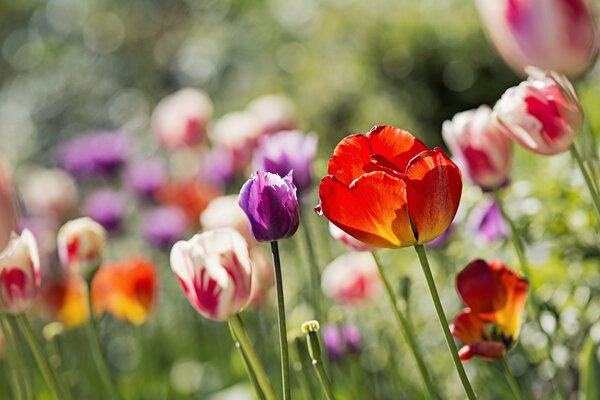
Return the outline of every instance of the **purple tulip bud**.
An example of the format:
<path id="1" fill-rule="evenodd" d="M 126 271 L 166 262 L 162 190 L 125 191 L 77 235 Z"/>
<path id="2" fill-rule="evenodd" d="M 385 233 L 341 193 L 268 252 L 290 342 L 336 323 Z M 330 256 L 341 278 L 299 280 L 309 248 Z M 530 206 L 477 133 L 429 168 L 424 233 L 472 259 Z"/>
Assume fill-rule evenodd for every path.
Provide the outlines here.
<path id="1" fill-rule="evenodd" d="M 346 322 L 342 328 L 342 335 L 345 341 L 346 349 L 349 353 L 355 354 L 360 352 L 362 347 L 362 336 L 359 328 L 355 325 Z"/>
<path id="2" fill-rule="evenodd" d="M 308 135 L 298 131 L 281 131 L 281 132 L 268 136 L 263 137 L 260 141 L 259 146 L 254 156 L 254 164 L 257 169 L 275 173 L 283 177 L 293 170 L 293 180 L 300 194 L 312 185 L 312 164 L 315 159 L 318 139 L 315 135 Z"/>
<path id="3" fill-rule="evenodd" d="M 296 192 L 296 187 L 293 183 L 292 172 L 283 177 L 276 174 L 263 171 L 259 171 L 243 185 L 239 197 L 239 205 L 248 217 L 250 230 L 257 241 L 270 242 L 291 237 L 299 227 L 299 210 Z"/>
<path id="4" fill-rule="evenodd" d="M 146 212 L 142 218 L 141 227 L 141 234 L 144 240 L 151 246 L 163 249 L 168 249 L 178 240 L 182 238 L 188 228 L 188 220 L 184 211 L 177 207 L 171 206 L 154 209 Z"/>
<path id="5" fill-rule="evenodd" d="M 122 193 L 117 192 L 111 189 L 99 189 L 88 196 L 83 206 L 84 214 L 100 224 L 104 228 L 111 233 L 119 230 L 125 214 L 125 199 Z"/>
<path id="6" fill-rule="evenodd" d="M 340 330 L 337 325 L 333 324 L 328 324 L 323 327 L 322 332 L 323 341 L 328 354 L 331 361 L 338 361 L 344 355 L 345 349 L 344 339 Z"/>

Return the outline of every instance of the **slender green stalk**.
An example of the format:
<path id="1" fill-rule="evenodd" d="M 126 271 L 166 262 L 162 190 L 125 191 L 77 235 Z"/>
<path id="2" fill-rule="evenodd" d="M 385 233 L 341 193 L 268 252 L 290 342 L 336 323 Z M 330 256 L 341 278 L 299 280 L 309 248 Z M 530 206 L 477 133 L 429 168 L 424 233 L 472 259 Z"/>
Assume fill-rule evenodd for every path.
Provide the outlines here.
<path id="1" fill-rule="evenodd" d="M 45 380 L 51 391 L 53 396 L 57 400 L 63 400 L 66 398 L 63 394 L 54 372 L 50 366 L 36 338 L 27 318 L 23 313 L 16 316 L 16 317 L 21 333 L 25 338 Z"/>
<path id="2" fill-rule="evenodd" d="M 408 345 L 415 360 L 420 374 L 423 380 L 425 387 L 430 398 L 435 399 L 439 398 L 437 391 L 431 380 L 429 373 L 415 339 L 410 325 L 398 306 L 396 297 L 393 289 L 385 273 L 378 255 L 374 252 L 371 252 L 374 258 L 382 281 L 386 292 L 403 336 Z"/>
<path id="3" fill-rule="evenodd" d="M 7 346 L 5 347 L 8 360 L 11 365 L 7 368 L 10 376 L 12 390 L 16 400 L 23 400 L 29 398 L 26 393 L 24 378 L 23 376 L 24 370 L 22 366 L 22 361 L 15 342 L 14 332 L 11 329 L 5 315 L 1 314 L 0 317 L 0 322 L 6 343 Z"/>
<path id="4" fill-rule="evenodd" d="M 505 374 L 505 376 L 513 393 L 516 400 L 522 400 L 523 398 L 518 384 L 515 378 L 510 369 L 505 356 L 504 356 L 499 359 Z"/>
<path id="5" fill-rule="evenodd" d="M 258 382 L 255 374 L 250 365 L 247 357 L 245 353 L 230 324 L 229 323 L 230 332 L 234 341 L 235 345 L 238 350 L 243 361 L 244 367 L 258 399 L 265 400 L 265 397 L 262 391 Z"/>
<path id="6" fill-rule="evenodd" d="M 90 315 L 88 321 L 84 326 L 92 355 L 92 357 L 101 381 L 109 398 L 114 400 L 121 398 L 116 388 L 105 360 L 97 330 L 96 322 L 92 305 L 91 294 L 88 296 L 89 306 L 89 311 Z"/>
<path id="7" fill-rule="evenodd" d="M 283 399 L 286 400 L 290 399 L 289 362 L 285 309 L 283 286 L 281 272 L 281 265 L 278 245 L 278 241 L 271 241 L 271 247 L 274 266 L 276 285 L 279 333 L 281 357 L 282 382 L 283 388 Z"/>
<path id="8" fill-rule="evenodd" d="M 444 312 L 435 283 L 427 258 L 425 251 L 422 245 L 414 245 L 415 249 L 422 267 L 428 286 L 444 335 L 457 371 L 467 396 L 471 400 L 476 399 L 475 395 L 461 361 L 459 358 L 457 348 L 449 328 L 449 325 Z"/>
<path id="9" fill-rule="evenodd" d="M 324 368 L 322 360 L 313 360 L 313 365 L 317 374 L 319 381 L 324 392 L 327 400 L 335 400 L 335 396 L 334 396 L 330 380 L 329 379 Z"/>
<path id="10" fill-rule="evenodd" d="M 311 400 L 312 398 L 313 389 L 311 383 L 311 381 L 308 370 L 308 359 L 304 356 L 305 350 L 302 346 L 302 342 L 299 338 L 295 338 L 293 345 L 292 350 L 295 351 L 295 355 L 300 365 L 300 372 L 301 372 L 299 380 L 301 389 L 303 393 L 303 397 L 307 400 Z"/>
<path id="11" fill-rule="evenodd" d="M 239 343 L 242 350 L 251 369 L 255 375 L 259 385 L 267 400 L 276 400 L 277 398 L 266 373 L 243 327 L 239 314 L 228 319 L 229 326 L 234 335 L 234 339 Z"/>
<path id="12" fill-rule="evenodd" d="M 600 217 L 600 196 L 592 179 L 579 152 L 573 143 L 570 148 L 571 153 L 573 157 L 576 161 L 579 167 L 590 192 L 594 205 L 599 217 Z"/>
<path id="13" fill-rule="evenodd" d="M 307 219 L 303 211 L 300 215 L 302 226 L 300 230 L 303 232 L 304 239 L 306 246 L 308 257 L 309 270 L 312 289 L 312 291 L 316 320 L 322 320 L 322 301 L 320 281 L 319 263 L 316 255 L 310 230 Z"/>

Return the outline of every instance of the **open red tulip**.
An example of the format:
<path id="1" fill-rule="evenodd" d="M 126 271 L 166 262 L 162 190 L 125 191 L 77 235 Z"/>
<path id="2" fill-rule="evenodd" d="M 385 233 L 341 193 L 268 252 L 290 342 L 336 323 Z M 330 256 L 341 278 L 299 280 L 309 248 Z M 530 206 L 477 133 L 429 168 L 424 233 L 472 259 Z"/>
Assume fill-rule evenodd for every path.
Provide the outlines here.
<path id="1" fill-rule="evenodd" d="M 468 264 L 457 276 L 456 284 L 459 294 L 468 308 L 460 312 L 454 320 L 451 329 L 453 336 L 462 341 L 465 345 L 459 352 L 460 360 L 467 361 L 474 356 L 490 359 L 496 359 L 502 357 L 518 337 L 528 289 L 528 281 L 497 260 L 488 263 L 481 259 L 477 259 Z"/>
<path id="2" fill-rule="evenodd" d="M 328 175 L 322 179 L 319 189 L 320 204 L 316 208 L 317 213 L 324 215 L 335 225 L 358 240 L 376 247 L 395 248 L 430 242 L 446 230 L 456 214 L 462 191 L 462 178 L 459 168 L 438 148 L 431 150 L 409 132 L 390 126 L 376 126 L 366 134 L 354 134 L 343 139 L 337 146 L 328 164 Z"/>

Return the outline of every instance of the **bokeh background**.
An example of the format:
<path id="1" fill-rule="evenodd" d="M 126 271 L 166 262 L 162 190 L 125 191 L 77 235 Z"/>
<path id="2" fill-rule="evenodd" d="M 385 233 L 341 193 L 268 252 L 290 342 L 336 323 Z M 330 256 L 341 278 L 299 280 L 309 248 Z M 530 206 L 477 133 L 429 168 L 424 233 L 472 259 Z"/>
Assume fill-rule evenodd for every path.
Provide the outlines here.
<path id="1" fill-rule="evenodd" d="M 503 63 L 486 39 L 473 4 L 467 1 L 343 0 L 242 0 L 186 1 L 0 0 L 0 147 L 15 169 L 16 177 L 33 166 L 56 168 L 56 146 L 69 138 L 89 131 L 118 130 L 131 139 L 133 158 L 163 157 L 169 164 L 171 155 L 160 148 L 150 130 L 151 113 L 161 98 L 183 87 L 197 87 L 212 97 L 215 118 L 243 108 L 259 95 L 283 94 L 293 101 L 300 129 L 318 134 L 319 146 L 315 176 L 323 176 L 327 157 L 339 139 L 351 133 L 366 131 L 376 124 L 389 124 L 409 130 L 430 146 L 442 146 L 441 123 L 460 111 L 495 102 L 506 89 L 521 80 Z M 544 358 L 546 336 L 526 320 L 519 342 L 508 360 L 523 389 L 541 399 L 553 390 L 550 382 L 558 376 L 574 399 L 581 387 L 581 365 L 597 365 L 595 343 L 600 339 L 599 268 L 600 246 L 593 228 L 597 223 L 582 179 L 568 156 L 536 157 L 517 148 L 507 205 L 519 225 L 526 231 L 535 284 L 543 301 L 543 326 L 553 338 L 553 363 Z M 107 258 L 117 259 L 136 253 L 152 259 L 160 270 L 161 288 L 155 314 L 139 328 L 106 317 L 101 320 L 101 338 L 125 399 L 251 399 L 244 370 L 224 324 L 204 320 L 189 306 L 169 268 L 168 253 L 149 246 L 140 239 L 140 207 L 130 204 L 123 227 L 111 236 Z M 357 308 L 331 306 L 324 322 L 353 322 L 363 333 L 362 352 L 329 365 L 339 399 L 415 399 L 421 396 L 419 380 L 411 357 L 391 317 L 387 300 L 380 295 L 375 301 Z M 381 254 L 417 332 L 418 339 L 438 385 L 448 399 L 462 399 L 462 390 L 455 374 L 413 251 L 407 249 Z M 461 307 L 453 282 L 455 272 L 474 257 L 497 258 L 516 265 L 511 246 L 502 235 L 491 241 L 482 238 L 473 214 L 486 198 L 478 188 L 466 186 L 462 206 L 448 245 L 430 251 L 434 270 L 449 318 Z M 55 367 L 70 384 L 76 398 L 98 399 L 98 384 L 82 333 L 75 329 L 41 337 Z M 296 237 L 282 245 L 290 335 L 315 314 L 308 304 L 306 254 L 302 238 Z M 279 373 L 275 308 L 270 300 L 261 308 L 244 312 L 248 330 L 276 385 Z M 509 389 L 497 364 L 474 359 L 466 367 L 482 399 L 506 398 Z M 593 131 L 600 132 L 600 82 L 594 69 L 576 85 Z M 327 239 L 327 223 L 311 213 L 308 227 L 319 240 L 317 252 L 322 268 L 345 249 Z M 98 187 L 120 188 L 120 183 L 114 178 L 79 181 L 79 197 Z M 226 193 L 237 193 L 245 175 L 226 187 Z M 38 376 L 38 399 L 50 398 Z M 313 190 L 304 201 L 311 207 L 318 202 Z M 314 392 L 304 398 L 321 398 L 313 376 Z M 48 321 L 40 318 L 36 325 L 41 333 Z M 5 374 L 0 377 L 3 390 L 7 384 Z"/>

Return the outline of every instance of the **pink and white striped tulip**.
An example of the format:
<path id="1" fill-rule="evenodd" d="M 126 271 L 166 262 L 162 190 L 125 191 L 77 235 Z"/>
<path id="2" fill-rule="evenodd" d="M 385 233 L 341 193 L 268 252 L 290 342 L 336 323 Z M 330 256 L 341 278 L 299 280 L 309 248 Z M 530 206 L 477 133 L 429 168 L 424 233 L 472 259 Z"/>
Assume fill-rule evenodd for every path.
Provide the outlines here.
<path id="1" fill-rule="evenodd" d="M 103 255 L 106 238 L 106 231 L 101 225 L 90 218 L 83 217 L 66 222 L 59 230 L 57 243 L 59 256 L 61 262 L 63 266 L 87 276 L 95 271 L 99 267 Z"/>
<path id="2" fill-rule="evenodd" d="M 535 153 L 545 155 L 554 155 L 568 150 L 582 126 L 584 121 L 583 112 L 573 87 L 565 76 L 554 72 L 546 72 L 531 67 L 527 69 L 529 78 L 517 86 L 508 89 L 494 107 L 494 116 L 503 128 L 503 132 L 509 137 L 527 149 Z"/>
<path id="3" fill-rule="evenodd" d="M 342 242 L 345 246 L 351 250 L 360 252 L 363 251 L 370 251 L 375 249 L 375 248 L 365 243 L 360 241 L 342 230 L 332 223 L 330 221 L 329 226 L 329 230 L 330 234 L 333 238 Z"/>
<path id="4" fill-rule="evenodd" d="M 152 117 L 152 129 L 160 144 L 166 149 L 171 150 L 188 147 L 196 144 L 202 142 L 206 134 L 207 125 L 212 116 L 213 110 L 213 106 L 209 97 L 203 92 L 190 88 L 184 88 L 164 98 L 159 102 L 154 111 Z"/>
<path id="5" fill-rule="evenodd" d="M 444 121 L 442 128 L 443 138 L 453 155 L 454 160 L 473 183 L 485 189 L 496 189 L 508 180 L 513 153 L 511 140 L 503 133 L 502 129 L 492 115 L 492 111 L 489 107 L 484 105 L 475 110 L 470 110 L 456 114 L 451 121 Z"/>
<path id="6" fill-rule="evenodd" d="M 573 77 L 585 72 L 594 62 L 598 53 L 598 30 L 590 0 L 477 0 L 476 4 L 491 41 L 507 64 L 519 74 L 523 73 L 525 66 L 531 65 L 544 69 L 557 71 Z"/>
<path id="7" fill-rule="evenodd" d="M 370 300 L 381 291 L 381 282 L 377 267 L 373 255 L 369 252 L 349 252 L 337 258 L 326 267 L 322 275 L 322 289 L 326 296 L 339 303 L 344 304 L 353 304 Z"/>
<path id="8" fill-rule="evenodd" d="M 170 256 L 171 269 L 177 277 L 185 294 L 192 305 L 202 316 L 213 320 L 224 321 L 238 313 L 245 307 L 249 300 L 251 291 L 252 271 L 247 243 L 241 235 L 232 228 L 223 228 L 194 235 L 189 241 L 179 241 L 173 246 Z"/>
<path id="9" fill-rule="evenodd" d="M 36 242 L 34 236 L 29 230 L 25 229 L 20 236 L 13 234 L 8 243 L 6 248 L 0 253 L 0 310 L 6 312 L 14 314 L 22 313 L 28 309 L 34 301 L 39 289 L 41 277 L 40 272 L 40 261 Z"/>

